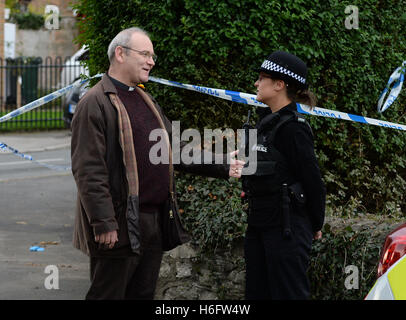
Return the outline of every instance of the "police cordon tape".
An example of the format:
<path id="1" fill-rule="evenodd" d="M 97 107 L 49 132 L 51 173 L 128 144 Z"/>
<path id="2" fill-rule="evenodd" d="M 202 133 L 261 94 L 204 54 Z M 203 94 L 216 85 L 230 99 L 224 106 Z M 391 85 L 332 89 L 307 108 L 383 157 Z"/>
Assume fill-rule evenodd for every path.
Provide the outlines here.
<path id="1" fill-rule="evenodd" d="M 7 145 L 8 144 L 2 143 L 0 141 L 0 150 L 3 151 L 9 151 L 13 153 L 15 155 L 23 159 L 28 160 L 34 163 L 47 168 L 54 170 L 62 171 L 66 171 L 71 170 L 71 166 L 65 166 L 53 165 L 41 162 L 33 159 L 32 155 L 27 155 L 20 152 L 14 148 Z"/>
<path id="2" fill-rule="evenodd" d="M 150 76 L 150 81 L 166 85 L 185 89 L 209 95 L 226 100 L 260 107 L 267 107 L 267 105 L 256 100 L 255 95 L 246 93 L 228 90 L 192 85 Z M 304 104 L 296 103 L 298 112 L 304 114 L 319 116 L 350 121 L 406 131 L 406 125 L 399 124 L 338 111 L 315 107 L 312 109 Z M 98 74 L 87 79 L 83 79 L 78 80 L 72 84 L 27 104 L 18 109 L 11 112 L 0 118 L 0 123 L 7 121 L 24 113 L 30 111 L 51 101 L 65 94 L 76 87 L 80 86 L 93 78 L 99 77 L 103 74 Z M 380 97 L 378 104 L 378 111 L 382 112 L 392 105 L 400 92 L 404 81 L 404 76 L 406 65 L 406 61 L 404 61 L 401 67 L 397 68 L 391 76 L 387 84 Z M 14 154 L 24 159 L 29 160 L 52 169 L 61 170 L 69 170 L 69 167 L 51 165 L 39 162 L 33 159 L 32 156 L 26 155 L 11 147 L 5 144 L 0 142 L 0 149 L 6 151 L 10 150 Z M 389 87 L 394 81 L 395 83 L 387 100 L 383 103 L 384 99 Z"/>
<path id="3" fill-rule="evenodd" d="M 78 87 L 89 81 L 91 79 L 95 77 L 99 77 L 102 75 L 98 74 L 88 79 L 80 79 L 69 85 L 45 96 L 40 98 L 21 107 L 5 115 L 0 118 L 0 123 L 7 121 L 11 119 L 41 106 L 51 101 L 56 99 L 72 90 L 76 87 Z M 16 149 L 7 145 L 7 144 L 0 142 L 0 150 L 5 152 L 9 151 L 13 154 L 23 159 L 28 160 L 32 162 L 47 168 L 60 171 L 64 171 L 71 170 L 71 167 L 54 165 L 41 162 L 34 159 L 31 155 L 27 155 L 20 152 Z"/>
<path id="4" fill-rule="evenodd" d="M 69 85 L 56 91 L 36 100 L 29 103 L 5 115 L 0 118 L 0 123 L 7 121 L 13 118 L 23 114 L 45 104 L 60 97 L 76 87 L 78 87 L 90 79 L 80 79 Z"/>
<path id="5" fill-rule="evenodd" d="M 230 101 L 261 107 L 267 107 L 267 105 L 256 100 L 255 95 L 241 92 L 206 87 L 181 83 L 151 76 L 148 80 L 166 85 L 185 89 L 209 95 Z M 308 106 L 297 103 L 297 111 L 304 114 L 326 117 L 351 121 L 368 124 L 402 130 L 406 130 L 406 125 L 399 124 L 352 114 L 316 107 L 312 109 Z M 79 86 L 93 78 L 102 76 L 99 74 L 87 79 L 79 80 L 72 84 L 36 100 L 18 109 L 11 112 L 0 118 L 0 123 L 4 122 L 49 102 L 65 94 L 76 86 Z M 391 102 L 393 102 L 397 95 L 391 94 Z M 401 88 L 401 85 L 396 86 Z M 406 61 L 404 63 L 406 66 Z M 402 79 L 404 78 L 402 74 Z"/>
<path id="6" fill-rule="evenodd" d="M 157 78 L 151 76 L 148 80 L 166 85 L 185 89 L 202 93 L 226 100 L 261 107 L 269 107 L 266 105 L 256 100 L 255 95 L 251 94 L 227 90 L 211 88 L 193 85 Z M 316 107 L 312 109 L 304 104 L 296 103 L 298 112 L 304 114 L 312 115 L 344 120 L 373 125 L 406 131 L 406 125 L 399 124 L 352 114 Z"/>
<path id="7" fill-rule="evenodd" d="M 390 107 L 396 99 L 400 93 L 403 85 L 405 72 L 406 72 L 406 61 L 404 61 L 401 66 L 394 71 L 390 77 L 387 84 L 382 93 L 378 101 L 378 113 L 382 113 Z M 393 82 L 393 86 L 389 95 L 388 98 L 384 100 L 387 93 Z"/>

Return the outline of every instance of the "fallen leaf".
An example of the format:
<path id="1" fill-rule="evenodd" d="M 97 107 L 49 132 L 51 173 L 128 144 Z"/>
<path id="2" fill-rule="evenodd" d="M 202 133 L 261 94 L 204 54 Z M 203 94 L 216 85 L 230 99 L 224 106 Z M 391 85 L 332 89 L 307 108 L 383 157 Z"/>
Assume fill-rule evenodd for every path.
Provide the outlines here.
<path id="1" fill-rule="evenodd" d="M 57 241 L 42 241 L 38 244 L 43 245 L 59 245 L 59 242 Z"/>

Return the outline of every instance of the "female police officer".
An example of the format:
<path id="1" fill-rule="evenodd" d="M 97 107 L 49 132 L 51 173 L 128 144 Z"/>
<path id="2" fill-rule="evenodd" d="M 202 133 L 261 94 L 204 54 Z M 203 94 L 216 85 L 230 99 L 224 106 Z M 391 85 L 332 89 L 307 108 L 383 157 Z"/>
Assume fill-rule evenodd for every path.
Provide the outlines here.
<path id="1" fill-rule="evenodd" d="M 276 51 L 265 60 L 259 69 L 259 77 L 255 84 L 257 91 L 257 100 L 268 105 L 270 109 L 262 115 L 256 126 L 257 132 L 257 171 L 251 175 L 243 175 L 243 188 L 249 204 L 248 225 L 245 241 L 246 281 L 246 299 L 308 299 L 310 294 L 309 283 L 306 273 L 312 241 L 321 237 L 321 228 L 324 221 L 325 191 L 314 150 L 312 131 L 305 119 L 296 112 L 296 102 L 312 105 L 316 104 L 314 95 L 306 89 L 307 68 L 304 62 L 288 52 Z"/>

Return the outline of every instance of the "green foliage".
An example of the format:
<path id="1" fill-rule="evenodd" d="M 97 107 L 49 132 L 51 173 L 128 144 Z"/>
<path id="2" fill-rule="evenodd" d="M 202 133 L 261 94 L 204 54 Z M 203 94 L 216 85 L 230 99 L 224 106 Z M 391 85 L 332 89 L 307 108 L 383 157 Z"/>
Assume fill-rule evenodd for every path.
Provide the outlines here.
<path id="1" fill-rule="evenodd" d="M 10 21 L 18 25 L 18 29 L 22 29 L 39 30 L 44 26 L 45 18 L 44 16 L 33 11 L 30 6 L 24 5 L 21 1 L 15 0 L 5 0 L 5 6 L 10 9 Z"/>
<path id="2" fill-rule="evenodd" d="M 180 82 L 254 93 L 254 83 L 257 75 L 252 69 L 259 66 L 265 57 L 276 49 L 286 50 L 297 55 L 306 61 L 309 67 L 309 85 L 319 98 L 318 106 L 395 122 L 403 122 L 405 117 L 402 107 L 405 96 L 404 91 L 393 106 L 381 116 L 375 111 L 380 92 L 385 86 L 389 75 L 405 60 L 406 41 L 403 35 L 406 25 L 403 1 L 384 0 L 379 2 L 367 0 L 349 1 L 328 0 L 318 1 L 292 0 L 286 1 L 230 0 L 226 1 L 210 0 L 204 1 L 182 0 L 143 2 L 139 0 L 121 1 L 101 0 L 81 0 L 76 7 L 84 17 L 79 24 L 82 32 L 76 41 L 90 45 L 91 51 L 88 63 L 91 74 L 106 71 L 108 66 L 106 51 L 110 41 L 121 29 L 132 26 L 140 26 L 150 33 L 158 58 L 153 75 Z M 386 213 L 405 212 L 406 200 L 402 191 L 405 187 L 405 141 L 403 132 L 377 127 L 318 117 L 308 117 L 314 130 L 316 150 L 329 194 L 334 195 L 331 200 L 335 206 L 344 206 L 355 197 L 368 212 Z M 239 128 L 245 118 L 247 106 L 184 90 L 149 82 L 147 88 L 157 99 L 171 119 L 180 120 L 182 128 Z M 359 9 L 359 29 L 346 30 L 344 23 L 347 16 L 344 11 L 347 5 L 356 5 Z"/>
<path id="3" fill-rule="evenodd" d="M 356 218 L 345 218 L 328 216 L 322 231 L 323 235 L 322 239 L 313 242 L 308 273 L 311 286 L 312 299 L 321 300 L 352 300 L 363 299 L 371 289 L 375 281 L 380 252 L 385 236 L 398 223 L 396 219 L 382 221 L 382 218 L 374 220 L 363 212 L 359 203 L 354 199 L 347 205 L 348 215 Z M 239 182 L 232 179 L 228 181 L 202 177 L 179 173 L 176 178 L 177 184 L 177 194 L 181 211 L 182 221 L 192 237 L 192 242 L 200 248 L 201 260 L 214 263 L 213 252 L 230 252 L 241 244 L 245 233 L 246 225 L 246 215 L 241 205 L 240 196 L 241 186 Z M 349 289 L 345 287 L 346 278 L 353 274 L 345 272 L 346 267 L 352 265 L 358 268 L 359 289 Z M 243 261 L 235 261 L 229 263 L 238 266 L 238 270 L 244 270 L 245 266 Z M 222 292 L 219 287 L 219 297 L 229 297 Z M 222 280 L 215 278 L 220 285 Z"/>
<path id="4" fill-rule="evenodd" d="M 257 75 L 253 70 L 274 50 L 286 50 L 302 58 L 309 67 L 308 81 L 319 100 L 319 107 L 400 123 L 405 122 L 405 114 L 402 108 L 406 97 L 404 89 L 392 107 L 383 114 L 375 112 L 379 96 L 393 70 L 401 65 L 406 53 L 404 1 L 384 0 L 379 1 L 363 0 L 346 1 L 332 0 L 288 0 L 284 1 L 236 0 L 218 1 L 170 0 L 142 1 L 82 0 L 75 6 L 83 17 L 79 24 L 81 31 L 77 41 L 90 46 L 90 58 L 87 64 L 92 75 L 108 69 L 107 47 L 112 38 L 122 29 L 132 26 L 142 27 L 150 33 L 158 59 L 152 75 L 180 82 L 252 93 Z M 403 191 L 406 187 L 406 140 L 402 131 L 325 118 L 308 116 L 314 132 L 316 152 L 327 189 L 327 215 L 349 218 L 367 213 L 402 217 L 406 211 L 406 199 Z M 309 272 L 315 299 L 362 299 L 373 284 L 382 238 L 370 237 L 372 230 L 333 229 L 325 226 L 323 240 L 314 244 Z M 184 210 L 183 219 L 196 244 L 207 251 L 220 247 L 229 248 L 244 235 L 246 218 L 239 199 L 240 183 L 188 176 L 179 174 L 177 183 L 180 206 Z M 188 128 L 240 128 L 245 120 L 247 105 L 232 103 L 198 93 L 148 82 L 147 88 L 156 98 L 170 119 L 181 121 L 182 130 Z M 360 290 L 344 289 L 345 265 L 356 264 L 360 271 Z M 354 4 L 359 7 L 359 29 L 345 29 L 345 7 Z"/>
<path id="5" fill-rule="evenodd" d="M 194 243 L 198 245 L 203 251 L 211 251 L 217 248 L 231 248 L 235 241 L 241 240 L 245 232 L 246 226 L 246 214 L 241 205 L 240 195 L 241 191 L 241 184 L 239 181 L 208 178 L 179 173 L 176 177 L 177 183 L 177 192 L 180 209 L 183 214 L 182 218 L 192 237 Z"/>
<path id="6" fill-rule="evenodd" d="M 364 298 L 371 289 L 376 280 L 376 272 L 383 239 L 382 235 L 373 237 L 370 235 L 375 231 L 370 226 L 356 231 L 350 226 L 333 230 L 329 224 L 325 224 L 323 231 L 323 239 L 313 242 L 309 273 L 309 277 L 311 285 L 312 299 L 331 300 L 359 300 Z M 351 272 L 346 273 L 346 267 L 355 266 L 358 271 L 358 289 L 350 289 L 345 286 L 347 277 L 356 276 Z"/>
<path id="7" fill-rule="evenodd" d="M 17 24 L 19 29 L 24 29 L 39 30 L 44 24 L 44 16 L 40 15 L 34 13 L 28 12 L 26 13 L 17 13 L 11 14 L 11 21 L 12 21 Z"/>
<path id="8" fill-rule="evenodd" d="M 65 129 L 65 124 L 63 120 L 63 111 L 55 110 L 55 106 L 49 106 L 48 111 L 46 105 L 44 107 L 25 113 L 11 120 L 1 123 L 0 124 L 0 132 L 6 132 L 46 130 L 61 129 Z M 7 111 L 0 111 L 0 117 L 1 117 L 9 113 L 11 110 Z M 55 103 L 60 103 L 60 98 Z"/>

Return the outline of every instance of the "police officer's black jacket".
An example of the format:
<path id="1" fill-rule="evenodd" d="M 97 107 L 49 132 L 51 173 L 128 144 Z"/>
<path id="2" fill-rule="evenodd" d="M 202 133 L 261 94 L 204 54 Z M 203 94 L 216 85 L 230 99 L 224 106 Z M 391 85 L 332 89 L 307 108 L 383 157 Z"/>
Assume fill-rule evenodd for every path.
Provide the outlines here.
<path id="1" fill-rule="evenodd" d="M 282 176 L 286 175 L 285 181 L 290 184 L 299 182 L 304 192 L 306 201 L 303 207 L 292 202 L 292 206 L 293 214 L 305 215 L 309 217 L 313 233 L 320 230 L 324 222 L 325 206 L 325 187 L 322 180 L 317 160 L 314 151 L 313 135 L 310 127 L 305 121 L 297 121 L 296 104 L 291 103 L 278 111 L 279 115 L 276 119 L 286 119 L 287 114 L 296 115 L 296 120 L 288 121 L 279 127 L 274 133 L 273 139 L 266 139 L 276 125 L 273 115 L 269 117 L 270 111 L 264 112 L 260 118 L 256 126 L 258 134 L 258 144 L 257 153 L 258 161 L 261 157 L 260 153 L 262 146 L 265 151 L 274 148 L 282 155 L 284 159 L 283 163 L 287 170 L 277 169 L 284 172 L 278 172 Z M 252 225 L 261 226 L 266 226 L 279 225 L 281 222 L 281 193 L 274 192 L 268 184 L 257 182 L 258 177 L 252 176 L 247 176 L 243 178 L 251 181 L 249 193 L 252 201 L 250 201 L 250 213 L 248 217 L 248 223 Z"/>

